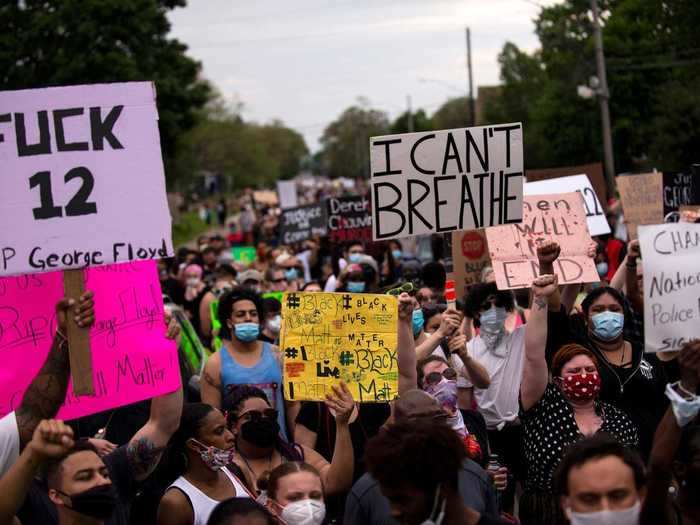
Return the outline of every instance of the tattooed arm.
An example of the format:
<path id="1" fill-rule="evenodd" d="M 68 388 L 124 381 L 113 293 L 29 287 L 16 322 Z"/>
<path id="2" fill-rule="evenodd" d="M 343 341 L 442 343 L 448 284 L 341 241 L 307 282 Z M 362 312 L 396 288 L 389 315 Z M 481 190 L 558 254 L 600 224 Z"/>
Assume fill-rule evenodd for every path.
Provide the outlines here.
<path id="1" fill-rule="evenodd" d="M 534 299 L 530 316 L 525 329 L 525 355 L 520 392 L 520 396 L 523 409 L 527 410 L 534 406 L 544 395 L 548 382 L 548 373 L 545 355 L 545 350 L 547 338 L 547 319 L 548 299 L 557 289 L 557 275 L 545 275 L 537 278 L 533 283 L 532 288 Z"/>
<path id="2" fill-rule="evenodd" d="M 56 314 L 58 326 L 58 330 L 53 340 L 51 348 L 44 364 L 25 392 L 21 403 L 16 412 L 16 416 L 20 439 L 20 448 L 24 448 L 31 440 L 35 430 L 41 420 L 54 418 L 65 399 L 69 380 L 70 371 L 68 343 L 65 337 L 66 332 L 67 316 L 72 314 L 76 316 L 78 325 L 82 327 L 90 327 L 94 322 L 94 305 L 92 292 L 86 292 L 81 297 L 77 305 L 74 300 L 63 298 L 56 306 Z"/>

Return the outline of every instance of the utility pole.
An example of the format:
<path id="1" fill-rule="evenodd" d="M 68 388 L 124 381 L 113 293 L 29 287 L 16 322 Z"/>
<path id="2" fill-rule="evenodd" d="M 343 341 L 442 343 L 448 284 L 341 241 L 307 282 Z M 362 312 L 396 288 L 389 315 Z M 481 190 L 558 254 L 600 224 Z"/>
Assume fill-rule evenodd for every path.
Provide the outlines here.
<path id="1" fill-rule="evenodd" d="M 466 31 L 467 59 L 468 87 L 468 102 L 469 120 L 470 126 L 475 126 L 476 121 L 475 110 L 475 101 L 473 91 L 472 62 L 471 42 L 470 33 L 470 28 L 467 26 Z"/>
<path id="2" fill-rule="evenodd" d="M 407 102 L 407 124 L 408 132 L 410 133 L 414 131 L 414 120 L 412 110 L 412 103 L 411 96 L 407 94 L 406 98 Z"/>
<path id="3" fill-rule="evenodd" d="M 596 55 L 597 74 L 599 81 L 598 96 L 600 107 L 603 139 L 605 171 L 609 197 L 614 196 L 616 187 L 615 182 L 615 170 L 610 117 L 608 101 L 609 101 L 609 95 L 606 72 L 605 60 L 597 0 L 590 0 L 593 17 L 594 38 Z"/>

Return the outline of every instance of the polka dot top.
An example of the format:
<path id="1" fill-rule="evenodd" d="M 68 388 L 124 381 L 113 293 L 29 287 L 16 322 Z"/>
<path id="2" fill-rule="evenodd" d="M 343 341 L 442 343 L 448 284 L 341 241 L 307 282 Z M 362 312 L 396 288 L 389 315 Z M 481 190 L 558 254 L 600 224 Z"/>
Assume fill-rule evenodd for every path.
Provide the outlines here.
<path id="1" fill-rule="evenodd" d="M 553 475 L 568 445 L 584 438 L 576 423 L 573 409 L 556 384 L 549 383 L 542 398 L 530 410 L 520 412 L 524 433 L 523 445 L 527 468 L 525 491 L 551 492 Z M 634 447 L 638 446 L 638 435 L 636 427 L 625 413 L 609 404 L 597 401 L 594 409 L 603 422 L 599 431 L 611 435 L 626 446 Z"/>

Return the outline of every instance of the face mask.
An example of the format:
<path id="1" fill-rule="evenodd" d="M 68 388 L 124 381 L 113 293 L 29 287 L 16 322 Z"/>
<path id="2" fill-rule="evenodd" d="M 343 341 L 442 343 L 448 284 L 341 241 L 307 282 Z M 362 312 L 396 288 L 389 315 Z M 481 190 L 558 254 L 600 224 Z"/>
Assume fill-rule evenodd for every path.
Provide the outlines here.
<path id="1" fill-rule="evenodd" d="M 230 465 L 234 461 L 235 455 L 235 449 L 224 450 L 214 446 L 207 446 L 196 440 L 192 439 L 191 441 L 195 443 L 199 448 L 199 453 L 202 460 L 211 470 L 217 470 L 220 468 Z"/>
<path id="2" fill-rule="evenodd" d="M 357 264 L 361 261 L 362 254 L 358 253 L 353 253 L 349 254 L 348 259 L 349 263 L 353 264 Z"/>
<path id="3" fill-rule="evenodd" d="M 600 277 L 602 278 L 606 276 L 608 272 L 608 263 L 606 262 L 601 262 L 596 264 L 596 268 L 599 276 Z"/>
<path id="4" fill-rule="evenodd" d="M 296 280 L 299 276 L 299 274 L 296 268 L 291 268 L 285 271 L 285 275 L 286 279 L 290 282 Z"/>
<path id="5" fill-rule="evenodd" d="M 392 257 L 396 260 L 400 260 L 402 257 L 402 251 L 397 249 L 396 250 L 392 250 Z"/>
<path id="6" fill-rule="evenodd" d="M 279 334 L 281 326 L 281 317 L 282 316 L 278 315 L 267 321 L 267 326 L 270 331 L 271 332 L 275 334 Z"/>
<path id="7" fill-rule="evenodd" d="M 413 334 L 416 338 L 424 326 L 424 318 L 422 310 L 418 309 L 413 311 L 412 318 L 412 324 Z"/>
<path id="8" fill-rule="evenodd" d="M 621 335 L 624 325 L 624 315 L 616 312 L 605 311 L 592 316 L 592 332 L 595 337 L 603 341 L 613 341 Z"/>
<path id="9" fill-rule="evenodd" d="M 627 509 L 614 511 L 609 510 L 587 513 L 580 513 L 567 510 L 568 517 L 572 525 L 638 525 L 641 506 L 639 500 L 633 506 Z"/>
<path id="10" fill-rule="evenodd" d="M 597 372 L 592 373 L 587 373 L 571 375 L 565 378 L 558 378 L 562 391 L 567 398 L 573 401 L 589 401 L 597 396 L 601 388 L 601 379 Z"/>
<path id="11" fill-rule="evenodd" d="M 59 491 L 57 492 L 71 499 L 71 505 L 67 507 L 79 514 L 92 517 L 99 520 L 105 520 L 111 517 L 118 502 L 117 492 L 112 483 L 105 485 L 100 485 L 79 493 L 73 495 L 69 495 Z"/>
<path id="12" fill-rule="evenodd" d="M 198 277 L 191 277 L 193 278 L 188 278 L 186 281 L 187 286 L 192 287 L 196 286 L 199 284 L 200 280 Z"/>
<path id="13" fill-rule="evenodd" d="M 667 384 L 666 389 L 666 395 L 671 402 L 673 412 L 679 426 L 683 427 L 695 419 L 700 411 L 700 397 L 696 396 L 691 399 L 685 399 L 673 389 L 676 384 Z"/>
<path id="14" fill-rule="evenodd" d="M 443 378 L 439 383 L 432 385 L 427 385 L 425 388 L 425 392 L 434 397 L 443 408 L 451 414 L 455 414 L 457 411 L 457 401 L 458 395 L 457 382 L 454 380 L 450 380 Z"/>
<path id="15" fill-rule="evenodd" d="M 168 278 L 168 271 L 165 269 L 163 269 L 159 271 L 159 277 L 162 282 Z"/>
<path id="16" fill-rule="evenodd" d="M 271 448 L 275 443 L 280 431 L 280 427 L 277 421 L 269 418 L 263 418 L 261 419 L 249 421 L 243 424 L 241 428 L 241 436 L 248 442 L 261 448 Z"/>
<path id="17" fill-rule="evenodd" d="M 239 341 L 244 342 L 250 342 L 254 341 L 258 338 L 260 329 L 258 323 L 242 323 L 234 325 L 234 330 L 235 336 Z"/>
<path id="18" fill-rule="evenodd" d="M 506 309 L 502 307 L 492 306 L 491 308 L 480 314 L 479 323 L 480 321 L 480 332 L 485 331 L 491 333 L 497 333 L 503 331 L 505 322 L 508 315 Z"/>
<path id="19" fill-rule="evenodd" d="M 361 293 L 365 291 L 365 282 L 360 281 L 360 282 L 349 281 L 347 284 L 347 291 L 351 293 Z"/>
<path id="20" fill-rule="evenodd" d="M 321 501 L 309 499 L 296 501 L 289 504 L 283 508 L 281 516 L 284 521 L 289 525 L 320 525 L 325 518 L 326 512 L 325 504 Z"/>

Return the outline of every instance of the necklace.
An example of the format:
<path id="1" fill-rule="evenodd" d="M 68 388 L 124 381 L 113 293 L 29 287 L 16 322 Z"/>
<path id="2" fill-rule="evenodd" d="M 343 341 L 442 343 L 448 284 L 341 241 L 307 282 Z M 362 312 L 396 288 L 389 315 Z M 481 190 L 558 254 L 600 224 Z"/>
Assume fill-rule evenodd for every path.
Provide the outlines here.
<path id="1" fill-rule="evenodd" d="M 253 478 L 251 481 L 253 482 L 257 489 L 257 481 L 260 477 L 251 466 L 246 457 L 239 451 L 239 454 Z M 263 471 L 263 473 L 267 471 L 268 472 L 271 470 L 271 466 L 272 460 L 274 456 L 274 449 L 269 458 L 268 462 L 268 466 L 266 471 Z"/>

